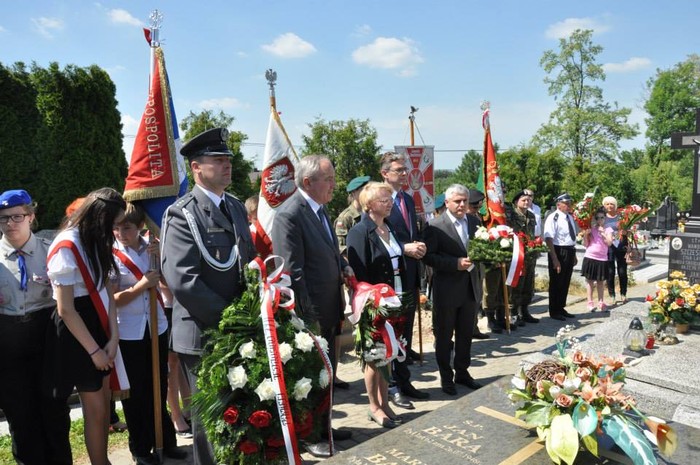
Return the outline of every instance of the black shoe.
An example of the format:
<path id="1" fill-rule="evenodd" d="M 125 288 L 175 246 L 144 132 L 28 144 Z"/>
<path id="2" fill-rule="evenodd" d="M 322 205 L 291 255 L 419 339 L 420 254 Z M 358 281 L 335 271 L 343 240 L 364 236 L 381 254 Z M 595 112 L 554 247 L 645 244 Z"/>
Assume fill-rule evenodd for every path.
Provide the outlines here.
<path id="1" fill-rule="evenodd" d="M 577 317 L 573 314 L 572 314 L 565 310 L 563 310 L 561 314 L 565 317 L 568 318 L 575 318 Z"/>
<path id="2" fill-rule="evenodd" d="M 529 323 L 539 323 L 539 319 L 534 317 L 529 313 L 524 313 L 522 317 L 522 321 Z"/>
<path id="3" fill-rule="evenodd" d="M 407 358 L 409 358 L 415 361 L 419 361 L 421 358 L 419 353 L 411 349 L 409 349 L 407 354 Z"/>
<path id="4" fill-rule="evenodd" d="M 478 339 L 482 340 L 489 339 L 490 337 L 489 335 L 478 331 L 479 332 L 474 332 L 472 338 L 474 339 Z"/>
<path id="5" fill-rule="evenodd" d="M 565 317 L 557 314 L 558 315 L 550 315 L 550 318 L 556 320 L 561 321 L 565 321 L 566 319 Z"/>
<path id="6" fill-rule="evenodd" d="M 163 454 L 165 457 L 178 460 L 182 460 L 186 458 L 188 454 L 186 450 L 183 448 L 175 446 L 170 447 L 163 448 Z"/>
<path id="7" fill-rule="evenodd" d="M 453 385 L 455 384 L 447 385 L 447 384 L 441 386 L 442 391 L 446 394 L 453 396 L 457 395 L 457 391 L 455 386 Z"/>
<path id="8" fill-rule="evenodd" d="M 345 390 L 349 389 L 349 383 L 338 379 L 337 378 L 334 382 L 334 387 L 337 388 Z"/>
<path id="9" fill-rule="evenodd" d="M 389 395 L 389 399 L 395 406 L 406 409 L 411 410 L 416 409 L 412 402 L 404 397 L 402 393 L 397 391 L 396 393 Z"/>
<path id="10" fill-rule="evenodd" d="M 516 321 L 518 326 L 520 326 L 521 327 L 526 326 L 526 322 L 523 317 L 518 316 Z"/>
<path id="11" fill-rule="evenodd" d="M 332 436 L 334 440 L 339 441 L 347 440 L 351 438 L 352 436 L 352 432 L 347 430 L 332 429 Z"/>
<path id="12" fill-rule="evenodd" d="M 491 330 L 492 333 L 499 334 L 503 333 L 503 328 L 497 327 L 492 327 Z"/>
<path id="13" fill-rule="evenodd" d="M 135 461 L 136 465 L 160 465 L 160 462 L 157 456 L 153 454 L 147 454 L 149 455 L 139 456 L 132 456 L 134 461 Z"/>
<path id="14" fill-rule="evenodd" d="M 412 384 L 408 383 L 409 384 L 403 385 L 399 390 L 406 396 L 417 399 L 425 399 L 430 398 L 429 393 L 416 389 Z"/>
<path id="15" fill-rule="evenodd" d="M 326 458 L 331 457 L 330 447 L 328 443 L 323 442 L 321 443 L 317 443 L 313 444 L 307 443 L 305 444 L 305 448 L 312 456 L 320 458 Z"/>
<path id="16" fill-rule="evenodd" d="M 469 387 L 469 388 L 474 390 L 478 389 L 482 387 L 482 385 L 475 380 L 470 376 L 463 378 L 457 378 L 455 379 L 455 383 Z"/>

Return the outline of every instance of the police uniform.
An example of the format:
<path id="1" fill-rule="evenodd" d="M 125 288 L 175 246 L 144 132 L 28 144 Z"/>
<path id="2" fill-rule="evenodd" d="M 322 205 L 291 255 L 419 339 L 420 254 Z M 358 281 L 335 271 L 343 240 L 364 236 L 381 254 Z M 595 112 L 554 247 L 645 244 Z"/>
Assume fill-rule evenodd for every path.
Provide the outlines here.
<path id="1" fill-rule="evenodd" d="M 248 225 L 245 206 L 234 196 L 224 193 L 222 198 L 196 184 L 193 190 L 181 198 L 166 211 L 163 218 L 161 247 L 162 273 L 174 297 L 172 325 L 172 349 L 180 355 L 180 359 L 187 374 L 192 390 L 196 392 L 196 378 L 194 370 L 198 363 L 205 343 L 201 337 L 204 330 L 217 327 L 224 309 L 245 290 L 243 267 L 256 256 Z M 227 133 L 226 129 L 216 128 L 204 132 L 190 140 L 180 151 L 188 160 L 204 156 L 232 155 L 226 145 Z M 213 454 L 199 419 L 195 416 L 193 424 L 195 464 L 214 464 Z"/>
<path id="2" fill-rule="evenodd" d="M 338 239 L 339 249 L 341 255 L 346 255 L 346 238 L 349 230 L 360 221 L 362 213 L 354 205 L 354 201 L 351 201 L 349 206 L 341 212 L 335 222 L 335 232 Z M 370 180 L 370 176 L 361 176 L 353 179 L 347 185 L 346 191 L 350 194 L 365 186 Z"/>
<path id="3" fill-rule="evenodd" d="M 550 241 L 554 248 L 548 253 L 549 282 L 549 313 L 552 318 L 563 321 L 566 317 L 573 318 L 565 309 L 566 302 L 573 269 L 577 261 L 575 248 L 576 242 L 576 226 L 572 215 L 557 209 L 545 219 L 543 236 L 549 245 Z M 571 197 L 567 194 L 563 194 L 556 198 L 557 204 L 561 202 L 571 202 Z M 560 273 L 555 270 L 553 256 L 557 259 L 560 265 Z"/>
<path id="4" fill-rule="evenodd" d="M 15 249 L 4 236 L 0 242 L 0 406 L 9 422 L 13 440 L 13 454 L 18 463 L 31 464 L 72 464 L 72 459 L 68 435 L 70 423 L 68 406 L 65 399 L 58 400 L 48 397 L 48 390 L 44 390 L 44 358 L 47 326 L 55 307 L 47 271 L 46 258 L 51 241 L 40 238 L 30 232 L 30 237 L 20 249 Z M 5 209 L 20 205 L 30 205 L 32 200 L 24 190 L 4 192 L 0 197 L 0 208 Z M 21 268 L 25 268 L 23 281 Z M 5 215 L 4 211 L 0 210 L 0 216 Z"/>
<path id="5" fill-rule="evenodd" d="M 525 322 L 536 323 L 540 321 L 531 316 L 528 309 L 534 295 L 534 289 L 536 258 L 530 257 L 525 259 L 523 274 L 519 279 L 518 284 L 515 288 L 511 288 L 511 303 L 512 313 L 519 315 L 522 326 Z M 513 197 L 513 208 L 509 209 L 508 214 L 508 223 L 515 233 L 523 232 L 531 239 L 535 238 L 537 221 L 535 215 L 532 211 L 526 210 L 523 215 L 517 207 L 518 200 L 526 193 L 521 191 Z"/>

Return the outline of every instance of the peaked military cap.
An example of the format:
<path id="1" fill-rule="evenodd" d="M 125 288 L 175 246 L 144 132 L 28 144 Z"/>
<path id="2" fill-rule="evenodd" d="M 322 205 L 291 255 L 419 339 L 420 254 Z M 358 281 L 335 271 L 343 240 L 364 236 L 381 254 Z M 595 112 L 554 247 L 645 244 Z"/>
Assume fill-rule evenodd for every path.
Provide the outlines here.
<path id="1" fill-rule="evenodd" d="M 370 176 L 361 176 L 353 179 L 348 183 L 346 190 L 349 194 L 350 193 L 362 187 L 367 184 L 370 180 Z"/>
<path id="2" fill-rule="evenodd" d="M 472 204 L 476 204 L 481 201 L 485 198 L 484 194 L 480 191 L 479 190 L 470 188 L 469 191 L 469 203 Z"/>
<path id="3" fill-rule="evenodd" d="M 0 196 L 0 209 L 10 208 L 21 205 L 29 205 L 33 202 L 30 196 L 25 190 L 19 189 L 14 190 L 10 190 L 3 192 Z"/>
<path id="4" fill-rule="evenodd" d="M 572 202 L 572 200 L 571 196 L 567 193 L 564 193 L 556 197 L 555 202 Z"/>
<path id="5" fill-rule="evenodd" d="M 229 134 L 228 130 L 224 128 L 214 128 L 205 131 L 192 138 L 185 144 L 181 148 L 180 153 L 189 160 L 200 156 L 220 156 L 222 155 L 229 156 L 233 155 L 226 144 Z"/>

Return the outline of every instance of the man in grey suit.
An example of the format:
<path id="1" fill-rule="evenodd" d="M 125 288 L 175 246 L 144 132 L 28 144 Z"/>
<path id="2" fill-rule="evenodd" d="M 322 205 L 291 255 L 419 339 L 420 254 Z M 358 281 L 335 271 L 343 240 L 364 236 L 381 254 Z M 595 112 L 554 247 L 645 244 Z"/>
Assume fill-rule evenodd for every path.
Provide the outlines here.
<path id="1" fill-rule="evenodd" d="M 310 327 L 319 329 L 321 335 L 328 341 L 329 357 L 335 371 L 337 364 L 335 353 L 335 338 L 339 331 L 345 307 L 342 286 L 345 278 L 353 276 L 352 270 L 339 253 L 338 242 L 324 205 L 331 201 L 335 184 L 335 172 L 332 164 L 326 156 L 310 155 L 302 158 L 295 171 L 295 179 L 298 189 L 277 211 L 271 237 L 273 252 L 285 260 L 285 268 L 290 273 L 296 301 L 296 311 Z M 306 448 L 313 456 L 326 457 L 331 455 L 329 445 L 325 443 L 306 444 Z M 337 440 L 348 439 L 351 432 L 343 430 L 333 430 L 333 437 Z"/>
<path id="2" fill-rule="evenodd" d="M 178 353 L 192 391 L 196 391 L 196 368 L 199 363 L 203 346 L 202 331 L 218 326 L 223 310 L 245 290 L 243 268 L 255 255 L 244 206 L 237 198 L 225 192 L 231 181 L 231 153 L 226 144 L 228 130 L 216 128 L 201 133 L 186 143 L 180 151 L 189 163 L 196 186 L 192 190 L 167 209 L 162 222 L 162 274 L 174 296 L 172 327 L 173 350 Z M 212 447 L 207 440 L 205 431 L 195 415 L 192 422 L 194 463 L 198 465 L 210 465 L 215 463 Z"/>
<path id="3" fill-rule="evenodd" d="M 457 395 L 455 383 L 464 385 L 472 389 L 477 389 L 482 386 L 472 378 L 468 371 L 471 360 L 471 343 L 473 332 L 475 314 L 481 294 L 481 278 L 478 265 L 473 263 L 469 257 L 469 241 L 473 236 L 480 221 L 474 215 L 466 215 L 469 198 L 469 189 L 460 184 L 452 184 L 446 191 L 446 212 L 430 222 L 426 230 L 425 239 L 427 250 L 424 261 L 433 268 L 433 302 L 434 306 L 433 319 L 436 358 L 440 374 L 442 391 L 450 395 Z M 454 366 L 450 362 L 450 353 L 454 347 Z"/>

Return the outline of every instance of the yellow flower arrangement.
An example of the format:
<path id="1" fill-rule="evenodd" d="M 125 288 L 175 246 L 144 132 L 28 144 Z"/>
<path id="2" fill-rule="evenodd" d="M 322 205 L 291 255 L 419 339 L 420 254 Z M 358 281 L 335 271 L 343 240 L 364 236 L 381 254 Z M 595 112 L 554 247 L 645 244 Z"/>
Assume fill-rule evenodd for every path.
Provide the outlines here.
<path id="1" fill-rule="evenodd" d="M 673 320 L 673 322 L 682 324 L 697 323 L 700 319 L 700 304 L 697 299 L 700 294 L 700 284 L 693 284 L 692 286 L 686 278 L 684 273 L 680 271 L 672 271 L 667 280 L 661 280 L 656 284 L 657 290 L 654 296 L 648 295 L 646 300 L 650 305 L 649 314 L 653 321 L 657 323 L 666 324 Z"/>

